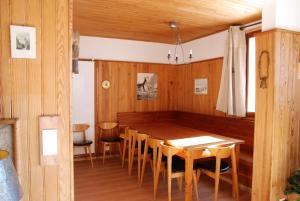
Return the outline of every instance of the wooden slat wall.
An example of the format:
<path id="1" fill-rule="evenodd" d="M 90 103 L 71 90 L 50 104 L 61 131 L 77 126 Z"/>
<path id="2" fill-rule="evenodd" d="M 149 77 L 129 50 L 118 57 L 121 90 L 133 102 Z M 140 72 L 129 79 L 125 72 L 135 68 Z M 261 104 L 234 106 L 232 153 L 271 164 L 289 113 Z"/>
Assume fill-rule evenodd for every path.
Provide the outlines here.
<path id="1" fill-rule="evenodd" d="M 266 50 L 270 52 L 270 61 L 268 85 L 268 89 L 263 89 L 259 88 L 258 71 L 256 82 L 257 89 L 256 98 L 256 109 L 254 147 L 254 162 L 252 192 L 252 200 L 278 200 L 283 197 L 283 192 L 286 185 L 286 179 L 300 166 L 300 129 L 299 125 L 300 121 L 300 80 L 296 78 L 297 72 L 297 65 L 299 61 L 300 34 L 281 30 L 275 30 L 256 35 L 256 39 L 257 59 L 261 51 Z"/>
<path id="2" fill-rule="evenodd" d="M 177 103 L 175 97 L 176 87 L 175 85 L 176 67 L 170 65 L 160 64 L 152 64 L 128 62 L 106 61 L 98 61 L 95 63 L 96 81 L 96 95 L 95 99 L 96 107 L 95 120 L 96 124 L 103 121 L 117 121 L 117 112 L 131 112 L 154 111 L 165 111 L 176 110 Z M 140 101 L 136 100 L 136 90 L 137 74 L 138 72 L 145 73 L 156 73 L 158 77 L 158 96 L 156 100 Z M 109 80 L 112 86 L 107 90 L 102 88 L 102 80 Z M 99 135 L 95 135 L 95 140 L 97 143 Z M 99 152 L 99 148 L 96 144 L 96 151 Z M 96 125 L 96 133 L 98 133 L 98 128 Z"/>
<path id="3" fill-rule="evenodd" d="M 225 116 L 225 114 L 221 112 L 216 111 L 216 105 L 221 78 L 223 58 L 217 58 L 211 60 L 196 62 L 191 64 L 179 65 L 177 72 L 177 87 L 178 109 L 179 111 L 192 112 L 212 115 L 221 116 Z M 208 78 L 208 95 L 196 95 L 194 92 L 194 80 L 198 78 Z"/>
<path id="4" fill-rule="evenodd" d="M 72 20 L 72 0 L 0 0 L 0 88 L 1 98 L 3 105 L 3 116 L 6 118 L 19 118 L 19 136 L 17 136 L 19 155 L 17 163 L 17 168 L 24 194 L 23 201 L 29 201 L 37 200 L 42 201 L 69 201 L 73 200 L 72 142 L 70 136 L 70 82 L 71 78 L 70 65 L 70 41 Z M 63 131 L 59 139 L 61 143 L 60 155 L 62 160 L 59 166 L 45 167 L 39 166 L 39 144 L 38 117 L 41 115 L 50 115 L 57 114 L 62 117 L 62 125 Z M 10 59 L 10 47 L 9 24 L 32 26 L 36 27 L 37 33 L 37 59 Z"/>
<path id="5" fill-rule="evenodd" d="M 117 112 L 133 112 L 156 111 L 166 111 L 175 110 L 200 113 L 204 114 L 224 116 L 225 114 L 215 110 L 222 70 L 222 58 L 215 59 L 189 64 L 174 66 L 162 64 L 155 64 L 109 61 L 100 61 L 96 62 L 96 104 L 97 112 L 96 116 L 97 122 L 106 121 L 115 121 Z M 158 99 L 147 101 L 136 101 L 136 77 L 138 72 L 149 72 L 158 74 Z M 208 78 L 208 95 L 194 95 L 194 78 Z M 103 89 L 101 85 L 103 80 L 109 80 L 111 83 L 111 88 L 107 90 Z"/>
<path id="6" fill-rule="evenodd" d="M 175 88 L 175 73 L 176 67 L 162 64 L 149 64 L 125 62 L 103 61 L 98 61 L 96 64 L 96 72 L 97 76 L 96 87 L 97 91 L 96 94 L 96 108 L 98 108 L 96 116 L 97 122 L 106 121 L 116 121 L 117 112 L 154 111 L 162 111 L 175 110 L 177 105 L 174 98 Z M 137 73 L 156 73 L 158 77 L 158 96 L 155 100 L 141 101 L 136 100 L 136 87 Z M 102 88 L 101 84 L 103 80 L 109 80 L 112 86 L 107 90 Z"/>

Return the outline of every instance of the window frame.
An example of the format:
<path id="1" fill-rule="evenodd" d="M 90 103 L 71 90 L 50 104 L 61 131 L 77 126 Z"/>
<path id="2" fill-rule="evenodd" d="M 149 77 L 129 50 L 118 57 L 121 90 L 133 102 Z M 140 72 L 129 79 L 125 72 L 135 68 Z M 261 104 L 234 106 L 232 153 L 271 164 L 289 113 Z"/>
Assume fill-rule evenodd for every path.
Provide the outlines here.
<path id="1" fill-rule="evenodd" d="M 248 77 L 249 73 L 249 67 L 248 63 L 249 59 L 248 56 L 249 58 L 249 38 L 255 37 L 256 34 L 261 32 L 261 30 L 257 30 L 252 32 L 246 33 L 246 117 L 250 117 L 254 118 L 255 116 L 255 112 L 248 112 L 248 85 L 249 81 Z"/>

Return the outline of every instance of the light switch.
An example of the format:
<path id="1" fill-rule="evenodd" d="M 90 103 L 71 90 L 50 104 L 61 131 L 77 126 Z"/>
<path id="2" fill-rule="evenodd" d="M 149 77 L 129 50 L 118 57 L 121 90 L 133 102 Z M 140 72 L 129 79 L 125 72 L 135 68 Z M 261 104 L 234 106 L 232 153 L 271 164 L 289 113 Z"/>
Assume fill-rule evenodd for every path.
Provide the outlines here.
<path id="1" fill-rule="evenodd" d="M 57 141 L 58 135 L 57 129 L 44 129 L 43 131 L 42 129 L 43 151 L 43 156 L 48 156 L 57 155 L 58 153 L 58 139 Z"/>

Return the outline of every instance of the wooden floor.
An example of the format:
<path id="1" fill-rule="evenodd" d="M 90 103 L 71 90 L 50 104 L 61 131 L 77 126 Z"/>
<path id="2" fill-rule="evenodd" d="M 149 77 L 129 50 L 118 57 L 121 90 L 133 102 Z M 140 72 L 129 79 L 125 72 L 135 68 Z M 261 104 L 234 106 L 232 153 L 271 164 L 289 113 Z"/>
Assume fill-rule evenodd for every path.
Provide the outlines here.
<path id="1" fill-rule="evenodd" d="M 88 161 L 75 162 L 74 166 L 75 178 L 75 201 L 153 201 L 153 184 L 150 166 L 147 167 L 143 186 L 139 187 L 137 184 L 137 174 L 136 169 L 133 169 L 133 175 L 129 178 L 127 171 L 127 167 L 121 168 L 120 162 L 119 158 L 106 159 L 106 163 L 102 166 L 102 161 L 96 161 L 93 169 Z M 213 201 L 213 187 L 214 185 L 213 180 L 203 175 L 200 179 L 199 188 L 200 201 Z M 231 201 L 235 200 L 231 196 L 231 185 L 221 181 L 220 185 L 219 200 L 222 201 Z M 184 201 L 184 192 L 179 191 L 176 179 L 173 179 L 172 188 L 172 201 Z M 167 201 L 167 184 L 163 184 L 162 178 L 159 184 L 158 193 L 156 201 Z M 249 192 L 240 191 L 240 201 L 249 201 L 251 200 Z M 194 194 L 192 200 L 196 200 Z M 134 164 L 134 168 L 136 168 L 137 164 Z"/>

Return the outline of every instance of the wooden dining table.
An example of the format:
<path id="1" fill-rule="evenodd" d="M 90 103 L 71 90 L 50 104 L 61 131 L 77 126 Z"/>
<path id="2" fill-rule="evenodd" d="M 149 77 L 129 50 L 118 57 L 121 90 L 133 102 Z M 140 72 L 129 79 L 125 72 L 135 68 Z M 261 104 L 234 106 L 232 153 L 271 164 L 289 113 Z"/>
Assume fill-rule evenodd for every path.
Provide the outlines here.
<path id="1" fill-rule="evenodd" d="M 224 145 L 235 144 L 236 159 L 238 168 L 239 159 L 240 145 L 245 141 L 237 139 L 224 136 L 183 126 L 172 122 L 164 122 L 158 123 L 138 124 L 131 127 L 141 133 L 147 134 L 153 138 L 164 140 L 165 143 L 181 149 L 181 151 L 177 154 L 181 157 L 185 159 L 185 201 L 192 201 L 192 188 L 193 166 L 194 160 L 197 159 L 208 157 L 206 153 L 206 149 L 212 146 Z"/>

